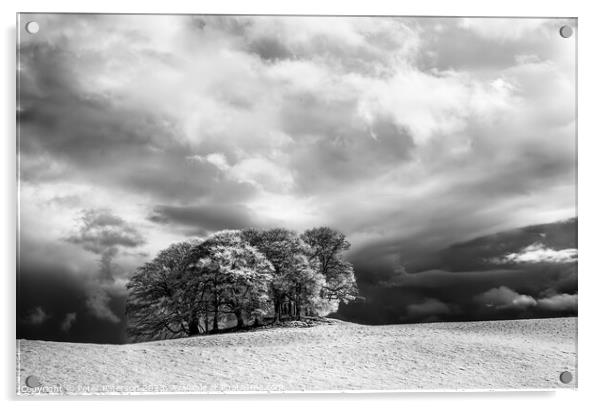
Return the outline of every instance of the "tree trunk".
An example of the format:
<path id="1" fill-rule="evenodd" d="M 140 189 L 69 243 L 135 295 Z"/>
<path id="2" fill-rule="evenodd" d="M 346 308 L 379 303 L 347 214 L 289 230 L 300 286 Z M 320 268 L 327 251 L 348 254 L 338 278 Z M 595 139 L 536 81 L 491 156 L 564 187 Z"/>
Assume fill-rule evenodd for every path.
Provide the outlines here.
<path id="1" fill-rule="evenodd" d="M 280 314 L 280 301 L 278 297 L 275 297 L 274 302 L 274 318 L 275 322 L 280 322 L 281 317 Z"/>
<path id="2" fill-rule="evenodd" d="M 188 323 L 188 336 L 193 336 L 200 335 L 200 332 L 198 326 L 198 317 L 196 314 L 192 314 Z"/>
<path id="3" fill-rule="evenodd" d="M 214 308 L 213 327 L 212 332 L 216 334 L 219 330 L 218 319 L 219 321 L 219 298 L 217 294 L 218 293 L 214 293 L 214 297 L 213 304 Z"/>
<path id="4" fill-rule="evenodd" d="M 297 299 L 295 305 L 295 311 L 297 320 L 300 320 L 301 316 L 301 310 L 302 308 L 300 304 L 300 297 L 301 296 L 297 295 Z"/>
<path id="5" fill-rule="evenodd" d="M 214 314 L 213 319 L 213 327 L 212 331 L 213 333 L 217 333 L 219 331 L 218 322 L 218 314 L 217 310 Z"/>
<path id="6" fill-rule="evenodd" d="M 235 313 L 237 321 L 237 329 L 242 329 L 244 326 L 244 321 L 242 313 L 242 311 L 238 310 L 234 312 Z"/>
<path id="7" fill-rule="evenodd" d="M 205 333 L 208 333 L 209 331 L 209 319 L 208 310 L 206 310 L 206 312 L 204 314 L 204 329 Z"/>

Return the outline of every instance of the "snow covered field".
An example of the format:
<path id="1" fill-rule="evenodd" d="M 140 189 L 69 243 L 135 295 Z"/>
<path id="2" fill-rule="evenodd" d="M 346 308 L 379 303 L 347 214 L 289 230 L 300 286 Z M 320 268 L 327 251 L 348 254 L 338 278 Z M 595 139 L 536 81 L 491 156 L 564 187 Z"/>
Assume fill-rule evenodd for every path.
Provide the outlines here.
<path id="1" fill-rule="evenodd" d="M 559 374 L 566 370 L 576 373 L 576 318 L 377 326 L 367 326 L 336 321 L 332 324 L 305 328 L 281 328 L 125 345 L 106 345 L 17 340 L 17 386 L 19 394 L 44 393 L 72 394 L 77 393 L 271 391 L 466 389 L 552 388 L 576 386 L 576 378 L 566 386 L 559 381 Z M 31 375 L 37 376 L 42 386 L 33 389 L 25 386 L 25 379 Z"/>

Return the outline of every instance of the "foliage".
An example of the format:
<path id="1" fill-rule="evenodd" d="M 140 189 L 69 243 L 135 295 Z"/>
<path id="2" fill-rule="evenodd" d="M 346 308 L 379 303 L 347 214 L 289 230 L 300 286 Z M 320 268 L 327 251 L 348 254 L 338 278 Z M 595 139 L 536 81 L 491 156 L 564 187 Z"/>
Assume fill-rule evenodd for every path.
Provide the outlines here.
<path id="1" fill-rule="evenodd" d="M 352 265 L 342 260 L 342 252 L 350 247 L 343 234 L 329 228 L 308 229 L 302 236 L 291 230 L 279 228 L 264 230 L 253 229 L 220 231 L 201 241 L 186 242 L 175 244 L 162 251 L 151 261 L 138 268 L 127 286 L 129 292 L 126 309 L 129 336 L 134 340 L 140 340 L 187 336 L 220 331 L 220 322 L 234 316 L 237 328 L 242 328 L 247 321 L 258 325 L 264 317 L 272 316 L 276 322 L 286 317 L 298 319 L 302 316 L 324 315 L 335 310 L 340 300 L 346 302 L 354 298 L 357 291 Z"/>
<path id="2" fill-rule="evenodd" d="M 353 267 L 350 263 L 342 260 L 342 252 L 350 249 L 350 244 L 346 239 L 344 234 L 327 227 L 320 227 L 305 231 L 301 237 L 311 248 L 310 260 L 318 263 L 318 267 L 321 274 L 325 277 L 326 283 L 323 289 L 323 295 L 325 299 L 341 301 L 345 303 L 354 300 L 358 293 Z"/>
<path id="3" fill-rule="evenodd" d="M 321 287 L 324 285 L 324 279 L 318 270 L 316 265 L 309 260 L 311 249 L 300 237 L 296 232 L 280 228 L 265 230 L 248 229 L 243 231 L 243 237 L 252 245 L 265 255 L 274 267 L 274 279 L 271 284 L 272 299 L 274 307 L 275 320 L 280 320 L 283 314 L 300 317 L 303 311 L 307 315 L 316 309 Z"/>
<path id="4" fill-rule="evenodd" d="M 218 331 L 219 314 L 232 313 L 237 317 L 237 324 L 240 328 L 244 323 L 242 314 L 259 314 L 267 309 L 269 300 L 268 291 L 268 286 L 272 279 L 273 267 L 265 257 L 256 249 L 242 239 L 240 232 L 236 231 L 222 231 L 211 236 L 197 247 L 198 258 L 188 271 L 187 278 L 187 286 L 193 288 L 197 293 L 196 303 L 202 305 L 201 313 L 204 317 L 213 316 L 213 331 Z"/>
<path id="5" fill-rule="evenodd" d="M 143 339 L 168 338 L 196 334 L 193 321 L 197 306 L 194 301 L 185 295 L 191 290 L 186 288 L 184 278 L 197 242 L 181 242 L 173 245 L 162 251 L 151 261 L 138 268 L 127 285 L 128 295 L 126 306 L 126 315 L 128 319 L 127 333 L 133 340 Z"/>

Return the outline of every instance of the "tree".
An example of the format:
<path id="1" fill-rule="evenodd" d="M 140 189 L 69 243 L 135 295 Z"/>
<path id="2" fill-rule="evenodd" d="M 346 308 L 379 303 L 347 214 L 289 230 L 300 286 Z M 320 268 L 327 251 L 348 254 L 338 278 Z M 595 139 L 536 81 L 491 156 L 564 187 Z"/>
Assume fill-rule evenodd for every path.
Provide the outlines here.
<path id="1" fill-rule="evenodd" d="M 186 335 L 199 335 L 198 318 L 198 311 L 195 300 L 190 297 L 190 291 L 184 285 L 183 279 L 190 263 L 194 258 L 194 250 L 198 243 L 194 242 L 181 242 L 173 245 L 162 251 L 151 261 L 138 268 L 127 285 L 128 295 L 126 306 L 127 328 L 128 335 L 135 340 L 145 340 L 161 338 L 171 338 Z"/>
<path id="2" fill-rule="evenodd" d="M 257 310 L 266 310 L 269 300 L 268 288 L 273 278 L 273 268 L 269 261 L 257 250 L 242 238 L 240 231 L 222 231 L 212 235 L 197 247 L 196 260 L 190 268 L 187 275 L 188 286 L 206 289 L 199 301 L 205 307 L 202 312 L 206 318 L 212 313 L 213 319 L 213 332 L 219 331 L 219 314 L 230 313 L 235 315 L 238 329 L 244 326 L 244 315 L 257 314 Z"/>
<path id="3" fill-rule="evenodd" d="M 177 243 L 160 252 L 154 259 L 138 268 L 127 285 L 128 293 L 126 308 L 129 335 L 136 340 L 140 340 L 197 335 L 209 332 L 218 332 L 220 317 L 230 314 L 236 317 L 237 327 L 243 328 L 246 318 L 254 317 L 255 324 L 273 308 L 274 318 L 277 322 L 284 316 L 299 318 L 303 315 L 321 315 L 331 311 L 342 301 L 347 302 L 355 297 L 357 289 L 352 265 L 342 259 L 342 253 L 350 246 L 342 233 L 323 227 L 306 231 L 302 236 L 293 231 L 280 228 L 265 230 L 250 229 L 242 230 L 226 230 L 213 234 L 203 241 Z"/>
<path id="4" fill-rule="evenodd" d="M 342 253 L 350 248 L 350 244 L 346 239 L 344 234 L 328 227 L 319 227 L 305 231 L 301 236 L 304 242 L 308 244 L 311 248 L 310 261 L 317 262 L 319 270 L 325 278 L 326 283 L 323 289 L 323 297 L 329 300 L 347 302 L 354 300 L 358 293 L 353 267 L 350 263 L 342 260 Z"/>
<path id="5" fill-rule="evenodd" d="M 308 256 L 311 249 L 299 236 L 295 231 L 279 228 L 266 230 L 248 229 L 242 231 L 243 238 L 260 251 L 270 262 L 274 269 L 274 277 L 271 283 L 271 294 L 274 311 L 274 320 L 279 321 L 285 315 L 300 317 L 303 310 L 309 311 L 315 304 L 319 296 L 319 292 L 324 280 L 317 270 L 316 265 L 311 263 Z"/>

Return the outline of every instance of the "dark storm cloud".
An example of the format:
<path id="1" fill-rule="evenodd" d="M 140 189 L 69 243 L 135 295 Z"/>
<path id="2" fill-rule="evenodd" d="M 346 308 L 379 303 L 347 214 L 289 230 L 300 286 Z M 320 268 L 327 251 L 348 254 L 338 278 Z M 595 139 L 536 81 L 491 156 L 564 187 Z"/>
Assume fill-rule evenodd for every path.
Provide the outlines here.
<path id="1" fill-rule="evenodd" d="M 121 343 L 125 341 L 125 324 L 123 320 L 118 321 L 111 321 L 100 318 L 90 310 L 87 304 L 89 283 L 87 277 L 69 272 L 69 267 L 55 262 L 52 266 L 42 263 L 32 263 L 28 262 L 21 266 L 17 281 L 19 291 L 17 293 L 17 338 L 78 342 Z M 117 316 L 124 317 L 125 294 L 110 294 L 108 304 L 112 310 L 116 311 Z M 27 311 L 35 311 L 38 307 L 47 313 L 46 319 L 37 325 L 31 325 L 27 320 Z M 19 312 L 24 315 L 19 316 Z"/>
<path id="2" fill-rule="evenodd" d="M 341 307 L 339 311 L 340 316 L 346 319 L 373 324 L 388 324 L 410 322 L 425 322 L 443 320 L 467 321 L 472 320 L 534 318 L 570 315 L 577 314 L 577 302 L 576 285 L 567 293 L 556 294 L 549 296 L 541 295 L 549 292 L 552 283 L 545 269 L 537 271 L 478 271 L 466 273 L 439 271 L 430 271 L 393 277 L 387 282 L 381 282 L 374 285 L 360 284 L 363 299 Z"/>
<path id="3" fill-rule="evenodd" d="M 119 322 L 100 318 L 88 305 L 89 293 L 100 286 L 97 277 L 98 272 L 94 262 L 88 265 L 81 262 L 81 255 L 68 244 L 60 241 L 43 245 L 25 236 L 21 243 L 17 280 L 17 338 L 81 342 L 122 343 L 125 339 L 123 315 L 124 311 L 125 294 L 114 284 L 107 288 L 108 299 L 107 306 L 119 318 Z M 46 319 L 38 325 L 31 325 L 27 319 L 32 311 L 39 309 L 45 312 Z M 67 326 L 66 322 L 70 322 L 70 329 L 64 330 Z M 75 319 L 68 318 L 75 314 Z"/>
<path id="4" fill-rule="evenodd" d="M 491 289 L 506 285 L 525 292 L 536 293 L 546 287 L 546 276 L 550 274 L 544 269 L 537 271 L 513 270 L 489 270 L 465 272 L 451 272 L 443 270 L 432 270 L 410 274 L 406 273 L 400 277 L 395 276 L 391 279 L 398 285 L 402 285 L 405 287 L 429 289 L 443 294 L 447 291 L 456 296 L 468 296 L 476 292 L 485 292 Z"/>
<path id="5" fill-rule="evenodd" d="M 452 308 L 448 304 L 444 303 L 439 300 L 431 298 L 426 298 L 423 302 L 415 304 L 410 304 L 407 308 L 407 313 L 410 319 L 424 321 L 431 321 L 444 319 L 448 315 L 452 314 Z"/>
<path id="6" fill-rule="evenodd" d="M 344 317 L 370 323 L 421 322 L 437 320 L 470 320 L 532 318 L 577 314 L 577 260 L 573 257 L 558 257 L 573 251 L 577 246 L 576 218 L 562 222 L 531 226 L 497 233 L 454 245 L 426 255 L 422 261 L 410 265 L 411 273 L 400 263 L 401 258 L 387 258 L 386 249 L 384 255 L 375 255 L 375 259 L 363 260 L 361 252 L 353 257 L 360 257 L 354 264 L 359 285 L 366 297 L 364 304 L 344 307 L 341 313 Z M 522 258 L 499 263 L 511 254 L 521 254 Z M 429 266 L 439 268 L 423 270 Z"/>
<path id="7" fill-rule="evenodd" d="M 99 163 L 107 160 L 103 153 L 114 154 L 116 147 L 126 149 L 134 147 L 140 148 L 151 143 L 159 128 L 157 123 L 160 119 L 149 113 L 137 112 L 130 107 L 125 107 L 105 95 L 94 93 L 79 81 L 79 70 L 98 62 L 101 57 L 91 53 L 75 54 L 76 50 L 71 50 L 68 44 L 34 44 L 22 46 L 20 50 L 23 84 L 20 90 L 20 124 L 33 136 L 22 139 L 22 149 L 27 153 L 42 150 L 70 159 L 80 164 L 88 162 Z M 79 60 L 85 67 L 74 65 Z"/>
<path id="8" fill-rule="evenodd" d="M 360 284 L 371 285 L 382 283 L 401 284 L 412 287 L 433 288 L 441 287 L 458 294 L 467 294 L 464 288 L 482 292 L 502 286 L 507 286 L 530 294 L 535 297 L 543 297 L 560 293 L 572 293 L 577 291 L 577 261 L 575 257 L 561 257 L 557 255 L 572 254 L 577 245 L 576 218 L 562 222 L 532 226 L 500 232 L 476 238 L 467 242 L 457 243 L 442 249 L 429 252 L 423 248 L 407 246 L 397 249 L 395 240 L 389 244 L 381 243 L 372 248 L 362 249 L 351 255 Z M 511 255 L 516 253 L 524 255 L 523 259 L 500 263 Z M 410 257 L 413 251 L 417 252 L 418 256 Z"/>
<path id="9" fill-rule="evenodd" d="M 80 227 L 77 233 L 68 237 L 66 241 L 80 246 L 84 249 L 93 253 L 99 255 L 97 275 L 90 280 L 87 287 L 85 305 L 92 314 L 98 318 L 114 323 L 119 323 L 122 319 L 112 311 L 110 304 L 116 293 L 120 293 L 123 298 L 126 291 L 121 287 L 115 285 L 115 273 L 120 268 L 112 262 L 122 248 L 136 248 L 144 244 L 145 240 L 137 230 L 120 217 L 105 209 L 89 209 L 84 211 L 83 215 L 80 221 Z"/>
<path id="10" fill-rule="evenodd" d="M 376 239 L 367 245 L 353 247 L 351 259 L 362 264 L 370 260 L 381 264 L 401 256 L 402 263 L 414 264 L 421 258 L 427 258 L 434 252 L 463 238 L 473 237 L 480 233 L 492 233 L 496 231 L 490 227 L 494 224 L 503 224 L 511 207 L 504 205 L 522 201 L 536 206 L 549 195 L 541 187 L 559 185 L 570 186 L 574 183 L 575 171 L 573 160 L 564 160 L 559 156 L 541 158 L 541 154 L 532 155 L 527 152 L 517 152 L 516 156 L 497 167 L 491 160 L 487 171 L 480 173 L 481 164 L 458 163 L 453 166 L 448 166 L 445 175 L 433 174 L 431 181 L 443 180 L 436 190 L 437 198 L 425 201 L 399 196 L 397 205 L 375 213 L 365 214 L 362 219 L 353 218 L 353 209 L 341 209 L 335 218 L 342 218 L 336 225 L 345 226 L 351 231 L 387 231 L 389 237 Z M 574 196 L 568 195 L 554 200 L 568 208 L 574 204 Z M 388 196 L 375 196 L 373 200 L 389 200 Z M 576 226 L 570 225 L 567 232 L 576 232 Z M 530 223 L 528 218 L 518 225 Z M 537 243 L 534 239 L 525 245 Z M 481 167 L 487 168 L 484 162 Z M 463 258 L 464 253 L 457 258 Z"/>
<path id="11" fill-rule="evenodd" d="M 248 45 L 248 50 L 253 53 L 255 53 L 264 60 L 272 62 L 277 60 L 292 59 L 296 58 L 296 54 L 283 42 L 280 39 L 271 37 L 264 37 L 251 40 Z"/>
<path id="12" fill-rule="evenodd" d="M 561 222 L 521 227 L 522 228 L 495 232 L 495 234 L 477 237 L 465 242 L 455 243 L 445 248 L 425 254 L 423 259 L 417 259 L 406 265 L 410 272 L 416 272 L 436 268 L 445 269 L 451 271 L 468 271 L 507 268 L 512 269 L 537 268 L 537 265 L 529 265 L 534 262 L 548 266 L 552 271 L 559 266 L 568 266 L 567 271 L 576 273 L 572 266 L 576 266 L 576 257 L 554 257 L 560 254 L 571 253 L 577 246 L 577 218 L 572 218 Z M 535 257 L 531 259 L 515 260 L 514 254 L 527 255 L 540 255 L 542 251 L 553 257 Z"/>
<path id="13" fill-rule="evenodd" d="M 213 205 L 181 206 L 174 206 L 160 205 L 155 207 L 149 218 L 152 222 L 179 225 L 184 227 L 193 234 L 205 234 L 208 232 L 226 229 L 236 229 L 254 226 L 254 222 L 248 210 L 243 205 L 223 205 L 215 204 Z"/>
<path id="14" fill-rule="evenodd" d="M 146 242 L 138 231 L 134 227 L 127 224 L 125 220 L 113 214 L 109 210 L 103 209 L 89 209 L 84 211 L 81 220 L 81 225 L 77 233 L 68 237 L 66 240 L 72 243 L 80 245 L 85 249 L 96 254 L 104 254 L 109 250 L 108 254 L 111 258 L 116 255 L 117 247 L 133 248 L 140 246 Z"/>
<path id="15" fill-rule="evenodd" d="M 34 182 L 44 180 L 67 180 L 90 181 L 113 187 L 123 187 L 167 198 L 189 199 L 205 195 L 213 183 L 210 177 L 214 171 L 209 167 L 195 166 L 194 171 L 184 158 L 192 153 L 183 139 L 173 116 L 161 112 L 145 109 L 134 103 L 91 88 L 81 76 L 105 66 L 106 62 L 95 51 L 76 48 L 72 41 L 62 38 L 56 43 L 25 44 L 21 46 L 21 77 L 19 119 L 22 134 L 28 136 L 21 139 L 21 174 L 23 179 Z"/>

